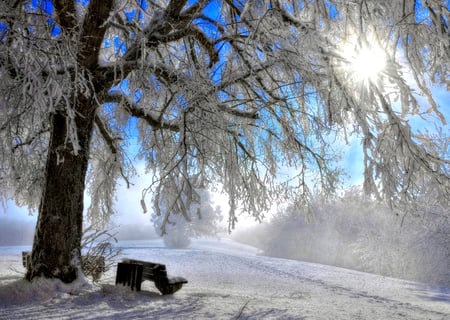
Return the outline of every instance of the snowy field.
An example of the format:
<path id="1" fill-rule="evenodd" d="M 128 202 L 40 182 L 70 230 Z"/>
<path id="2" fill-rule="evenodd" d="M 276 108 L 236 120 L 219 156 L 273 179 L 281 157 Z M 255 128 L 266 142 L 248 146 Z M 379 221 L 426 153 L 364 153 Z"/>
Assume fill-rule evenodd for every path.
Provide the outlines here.
<path id="1" fill-rule="evenodd" d="M 106 273 L 97 286 L 81 281 L 75 285 L 67 286 L 55 281 L 40 280 L 31 285 L 22 280 L 24 269 L 21 264 L 21 251 L 27 247 L 0 247 L 0 319 L 328 319 L 388 319 L 392 320 L 401 319 L 409 320 L 420 319 L 450 319 L 450 288 L 433 287 L 422 284 L 310 263 L 259 256 L 256 249 L 225 239 L 219 240 L 195 240 L 189 249 L 165 249 L 160 241 L 120 242 L 124 249 L 123 257 L 166 263 L 170 275 L 186 277 L 190 282 L 172 296 L 161 296 L 151 282 L 145 281 L 139 294 L 121 286 L 114 286 L 115 268 Z"/>

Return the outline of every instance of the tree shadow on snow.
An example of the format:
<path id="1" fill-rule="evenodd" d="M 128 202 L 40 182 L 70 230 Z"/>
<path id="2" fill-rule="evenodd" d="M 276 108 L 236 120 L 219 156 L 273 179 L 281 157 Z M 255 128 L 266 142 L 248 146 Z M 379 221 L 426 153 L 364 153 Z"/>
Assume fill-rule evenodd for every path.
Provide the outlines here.
<path id="1" fill-rule="evenodd" d="M 445 302 L 450 303 L 450 288 L 435 286 L 425 284 L 421 284 L 415 286 L 410 290 L 416 293 L 416 295 L 422 299 L 429 301 L 440 302 Z"/>
<path id="2" fill-rule="evenodd" d="M 136 319 L 163 318 L 169 316 L 178 316 L 182 318 L 189 318 L 195 310 L 200 308 L 201 301 L 197 297 L 169 295 L 164 296 L 150 286 L 145 286 L 141 292 L 131 291 L 129 287 L 109 285 L 111 284 L 96 285 L 83 289 L 70 291 L 65 287 L 61 289 L 51 281 L 33 284 L 21 279 L 0 287 L 0 308 L 4 310 L 0 314 L 0 320 L 13 318 L 28 319 L 43 319 L 51 317 L 90 319 Z"/>

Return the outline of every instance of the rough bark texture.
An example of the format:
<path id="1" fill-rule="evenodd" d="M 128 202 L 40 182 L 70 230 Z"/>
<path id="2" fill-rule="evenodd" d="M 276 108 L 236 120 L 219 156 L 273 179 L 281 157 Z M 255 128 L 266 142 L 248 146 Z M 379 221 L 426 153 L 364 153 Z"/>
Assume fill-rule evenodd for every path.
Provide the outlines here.
<path id="1" fill-rule="evenodd" d="M 88 161 L 89 146 L 95 111 L 83 113 L 84 117 L 77 118 L 78 137 L 81 150 L 76 156 L 72 151 L 72 146 L 66 144 L 67 116 L 59 113 L 53 115 L 51 138 L 46 168 L 46 181 L 40 208 L 33 246 L 31 263 L 26 278 L 30 280 L 40 275 L 49 278 L 59 278 L 64 282 L 71 282 L 76 279 L 81 259 L 80 247 L 82 234 L 83 198 L 85 179 Z"/>
<path id="2" fill-rule="evenodd" d="M 94 92 L 89 93 L 73 92 L 72 107 L 75 112 L 75 121 L 79 146 L 77 153 L 68 136 L 68 114 L 64 108 L 55 112 L 52 116 L 51 123 L 51 130 L 45 175 L 46 179 L 41 201 L 33 245 L 31 262 L 28 267 L 26 278 L 30 280 L 36 277 L 58 278 L 67 283 L 73 282 L 81 271 L 81 246 L 85 181 L 89 158 L 89 151 L 97 105 L 94 97 L 96 92 L 100 92 L 104 89 L 101 83 L 93 80 L 92 87 Z M 78 38 L 79 43 L 77 56 L 78 70 L 86 74 L 94 74 L 98 64 L 98 55 L 106 29 L 104 25 L 112 8 L 113 1 L 91 0 L 81 29 L 76 25 L 76 21 L 73 17 L 75 1 L 56 1 L 55 9 L 64 32 L 68 39 Z M 71 9 L 72 14 L 67 13 L 67 8 Z"/>

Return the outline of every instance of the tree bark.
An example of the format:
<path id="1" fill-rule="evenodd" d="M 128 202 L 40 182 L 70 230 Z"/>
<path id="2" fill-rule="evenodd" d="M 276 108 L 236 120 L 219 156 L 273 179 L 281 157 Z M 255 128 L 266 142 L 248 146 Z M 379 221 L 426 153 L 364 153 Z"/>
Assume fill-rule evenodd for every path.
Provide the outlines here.
<path id="1" fill-rule="evenodd" d="M 67 115 L 60 112 L 53 114 L 51 124 L 52 128 L 46 167 L 46 179 L 42 197 L 34 239 L 31 261 L 26 277 L 29 280 L 41 276 L 48 278 L 58 278 L 67 283 L 74 281 L 81 270 L 81 247 L 83 212 L 83 198 L 85 186 L 85 180 L 88 164 L 90 139 L 91 139 L 95 114 L 95 108 L 89 105 L 89 101 L 79 101 L 85 104 L 82 108 L 76 108 L 80 113 L 75 120 L 80 151 L 75 155 L 73 147 L 67 139 Z"/>

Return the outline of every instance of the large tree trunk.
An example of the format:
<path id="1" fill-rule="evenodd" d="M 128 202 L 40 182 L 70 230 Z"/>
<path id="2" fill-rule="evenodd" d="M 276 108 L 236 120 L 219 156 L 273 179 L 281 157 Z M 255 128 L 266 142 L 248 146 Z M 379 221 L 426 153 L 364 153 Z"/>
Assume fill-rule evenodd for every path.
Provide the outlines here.
<path id="1" fill-rule="evenodd" d="M 74 281 L 77 277 L 77 272 L 81 272 L 81 247 L 83 212 L 83 198 L 89 154 L 89 146 L 92 133 L 95 110 L 92 106 L 86 104 L 84 108 L 77 108 L 82 114 L 78 114 L 76 120 L 78 139 L 80 150 L 75 155 L 72 144 L 67 140 L 67 115 L 58 112 L 52 116 L 51 127 L 51 137 L 46 166 L 46 179 L 42 197 L 33 245 L 31 263 L 28 267 L 26 278 L 30 280 L 41 275 L 48 278 L 58 278 L 67 283 Z"/>
<path id="2" fill-rule="evenodd" d="M 58 278 L 67 283 L 73 282 L 81 271 L 81 246 L 85 181 L 89 158 L 89 151 L 97 103 L 93 96 L 105 89 L 105 84 L 100 83 L 94 78 L 91 83 L 94 92 L 85 92 L 88 96 L 81 92 L 72 92 L 72 96 L 70 101 L 74 101 L 71 107 L 74 111 L 79 148 L 75 149 L 69 138 L 68 127 L 68 116 L 65 110 L 58 111 L 52 115 L 49 148 L 46 165 L 45 180 L 33 245 L 32 255 L 26 278 L 30 280 L 36 277 Z M 81 27 L 76 19 L 75 0 L 69 1 L 55 1 L 55 10 L 66 41 L 78 41 L 77 56 L 78 72 L 93 75 L 98 65 L 98 56 L 106 30 L 106 21 L 113 6 L 113 0 L 90 0 Z"/>

